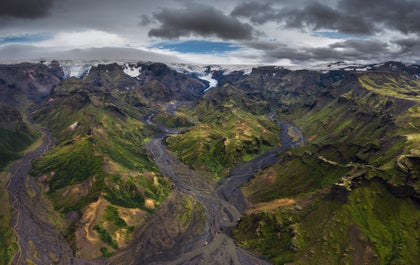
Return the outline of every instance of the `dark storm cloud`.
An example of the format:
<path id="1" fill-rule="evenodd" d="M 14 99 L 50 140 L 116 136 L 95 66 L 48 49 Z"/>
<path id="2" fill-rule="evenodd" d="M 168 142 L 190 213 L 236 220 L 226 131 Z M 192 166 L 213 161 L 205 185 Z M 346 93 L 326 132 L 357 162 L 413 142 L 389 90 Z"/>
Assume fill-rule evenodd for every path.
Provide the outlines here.
<path id="1" fill-rule="evenodd" d="M 296 5 L 285 5 L 276 7 L 258 2 L 249 2 L 240 4 L 233 9 L 232 15 L 238 17 L 249 18 L 252 22 L 260 24 L 270 21 L 274 21 L 285 24 L 286 27 L 293 28 L 299 28 L 310 27 L 314 29 L 326 29 L 337 30 L 344 33 L 359 34 L 372 34 L 385 28 L 397 30 L 405 34 L 412 33 L 420 33 L 420 1 L 416 0 L 339 0 L 335 5 L 327 4 L 320 2 L 309 1 Z"/>
<path id="2" fill-rule="evenodd" d="M 370 34 L 373 27 L 362 18 L 351 13 L 345 14 L 329 6 L 318 3 L 310 3 L 301 10 L 293 9 L 283 9 L 280 14 L 282 22 L 285 22 L 287 27 L 294 28 L 304 28 L 305 26 L 309 26 L 316 30 L 321 29 L 332 29 L 340 31 L 344 33 L 359 34 Z"/>
<path id="3" fill-rule="evenodd" d="M 170 9 L 166 8 L 157 13 L 153 13 L 153 18 L 157 21 L 161 23 L 160 27 L 151 29 L 148 36 L 173 39 L 178 38 L 183 36 L 187 37 L 193 35 L 205 37 L 210 37 L 215 36 L 225 40 L 242 40 L 251 39 L 253 36 L 254 30 L 249 24 L 240 22 L 238 19 L 226 15 L 221 11 L 215 8 L 208 6 L 196 4 L 192 4 L 182 9 Z"/>
<path id="4" fill-rule="evenodd" d="M 330 61 L 345 60 L 376 60 L 379 58 L 384 58 L 386 59 L 398 56 L 396 53 L 392 53 L 389 49 L 389 45 L 385 43 L 380 43 L 368 40 L 348 40 L 332 44 L 327 47 L 313 48 L 309 47 L 295 48 L 284 45 L 278 45 L 262 42 L 263 43 L 253 42 L 249 42 L 248 45 L 253 48 L 263 50 L 264 52 L 264 59 L 267 61 L 275 61 L 281 59 L 288 59 L 296 63 L 322 61 L 326 62 Z"/>
<path id="5" fill-rule="evenodd" d="M 0 16 L 12 17 L 21 18 L 37 18 L 47 16 L 53 4 L 54 0 L 2 0 L 0 3 Z"/>
<path id="6" fill-rule="evenodd" d="M 400 49 L 400 53 L 409 56 L 411 55 L 418 56 L 418 54 L 420 50 L 420 37 L 418 37 L 416 38 L 395 40 L 393 43 L 398 45 Z"/>
<path id="7" fill-rule="evenodd" d="M 416 0 L 371 0 L 367 1 L 363 0 L 340 0 L 338 7 L 345 12 L 355 15 L 371 24 L 375 24 L 375 28 L 380 28 L 381 22 L 386 27 L 398 30 L 404 33 L 420 33 L 420 1 Z"/>
<path id="8" fill-rule="evenodd" d="M 237 17 L 249 17 L 250 21 L 256 24 L 262 24 L 268 21 L 273 20 L 277 20 L 279 16 L 279 11 L 274 9 L 271 4 L 267 3 L 255 2 L 247 2 L 239 5 L 235 7 L 231 13 L 232 16 Z"/>
<path id="9" fill-rule="evenodd" d="M 34 37 L 45 34 L 52 39 L 47 44 L 59 50 L 74 48 L 79 41 L 83 46 L 84 40 L 75 39 L 68 48 L 60 38 L 67 33 L 93 31 L 102 36 L 121 37 L 121 44 L 114 44 L 125 47 L 148 47 L 154 43 L 148 36 L 169 39 L 179 38 L 207 42 L 216 38 L 226 40 L 233 45 L 245 48 L 243 54 L 239 51 L 225 55 L 239 58 L 248 58 L 262 62 L 276 62 L 280 59 L 289 59 L 298 64 L 303 64 L 307 62 L 349 60 L 384 61 L 389 59 L 405 61 L 418 60 L 420 48 L 420 0 L 233 0 L 214 0 L 207 2 L 196 0 L 126 0 L 122 1 L 104 0 L 0 0 L 0 58 L 10 52 L 11 57 L 27 52 L 36 56 L 46 51 L 34 49 L 11 49 L 9 44 L 31 44 L 42 46 L 43 40 Z M 100 55 L 91 50 L 90 54 Z"/>

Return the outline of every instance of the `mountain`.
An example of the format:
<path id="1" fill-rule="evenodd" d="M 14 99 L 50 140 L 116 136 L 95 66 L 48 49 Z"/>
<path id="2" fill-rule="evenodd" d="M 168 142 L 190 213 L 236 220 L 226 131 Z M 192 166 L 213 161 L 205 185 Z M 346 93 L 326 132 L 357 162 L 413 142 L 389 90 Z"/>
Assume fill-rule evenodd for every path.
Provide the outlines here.
<path id="1" fill-rule="evenodd" d="M 42 64 L 35 64 L 23 63 L 15 65 L 0 65 L 0 150 L 0 169 L 3 169 L 11 161 L 17 159 L 24 150 L 39 137 L 39 133 L 26 122 L 25 110 L 34 102 L 39 102 L 50 94 L 52 88 L 62 80 L 63 76 L 63 72 L 60 66 L 56 62 L 52 62 L 49 67 Z"/>
<path id="2" fill-rule="evenodd" d="M 303 69 L 291 69 L 275 66 L 233 66 L 170 64 L 146 62 L 53 61 L 34 64 L 0 65 L 0 143 L 3 168 L 21 156 L 25 159 L 13 163 L 2 183 L 9 193 L 11 205 L 0 212 L 0 237 L 5 245 L 0 260 L 8 261 L 22 257 L 35 263 L 92 264 L 159 264 L 172 261 L 182 264 L 225 263 L 228 259 L 261 264 L 415 264 L 419 260 L 420 146 L 420 66 L 393 62 L 366 65 L 348 64 L 340 62 Z M 32 162 L 30 177 L 23 177 L 11 169 L 21 167 L 30 153 L 25 149 L 36 150 L 51 136 L 54 144 Z M 30 239 L 31 231 L 49 231 L 39 240 Z M 25 218 L 34 222 L 35 227 L 31 230 L 22 225 Z M 51 238 L 58 239 L 65 247 L 58 247 Z M 30 206 L 34 198 L 40 198 L 37 205 Z"/>

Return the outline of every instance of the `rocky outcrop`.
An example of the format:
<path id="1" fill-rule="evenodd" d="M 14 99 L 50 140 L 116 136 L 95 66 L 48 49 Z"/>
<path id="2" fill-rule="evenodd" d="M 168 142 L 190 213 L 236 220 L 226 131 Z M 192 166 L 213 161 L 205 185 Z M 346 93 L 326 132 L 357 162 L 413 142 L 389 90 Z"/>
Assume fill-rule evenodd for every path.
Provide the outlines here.
<path id="1" fill-rule="evenodd" d="M 21 63 L 23 64 L 11 65 L 0 65 L 0 102 L 13 105 L 15 104 L 21 107 L 29 105 L 28 100 L 38 102 L 43 98 L 49 95 L 53 87 L 63 80 L 63 72 L 55 62 L 50 67 L 43 64 L 39 64 Z"/>
<path id="2" fill-rule="evenodd" d="M 14 108 L 10 106 L 4 105 L 0 105 L 0 128 L 13 132 L 16 132 L 24 129 L 26 126 L 22 119 L 22 117 L 19 111 Z"/>

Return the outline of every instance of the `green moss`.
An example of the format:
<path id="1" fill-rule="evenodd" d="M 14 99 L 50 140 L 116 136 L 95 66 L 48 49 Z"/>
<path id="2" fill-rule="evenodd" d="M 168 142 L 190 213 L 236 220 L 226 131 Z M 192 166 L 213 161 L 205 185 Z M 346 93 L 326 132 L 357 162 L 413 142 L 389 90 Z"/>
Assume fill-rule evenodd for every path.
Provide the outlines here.
<path id="1" fill-rule="evenodd" d="M 114 253 L 114 252 L 109 250 L 109 249 L 105 247 L 101 247 L 100 250 L 101 253 L 103 257 L 107 258 L 108 257 L 112 256 Z"/>
<path id="2" fill-rule="evenodd" d="M 355 190 L 350 197 L 350 203 L 344 206 L 345 210 L 351 212 L 352 221 L 360 227 L 362 232 L 373 242 L 378 252 L 381 264 L 415 264 L 420 258 L 420 246 L 419 242 L 420 236 L 420 232 L 418 228 L 420 224 L 420 212 L 414 202 L 409 199 L 405 199 L 397 198 L 390 193 L 379 183 L 373 181 L 373 183 Z"/>
<path id="3" fill-rule="evenodd" d="M 95 155 L 92 141 L 87 137 L 85 138 L 77 139 L 69 144 L 61 146 L 39 159 L 34 162 L 31 173 L 36 176 L 53 172 L 49 183 L 50 191 L 52 192 L 60 188 L 78 183 L 90 177 L 97 176 L 102 174 L 102 163 L 103 157 Z"/>
<path id="4" fill-rule="evenodd" d="M 104 191 L 106 192 L 105 199 L 106 199 L 113 204 L 116 205 L 127 208 L 139 208 L 147 210 L 145 206 L 145 199 L 143 194 L 139 191 L 137 187 L 134 183 L 130 181 L 126 182 L 121 181 L 116 177 L 113 178 L 114 185 L 105 187 Z"/>
<path id="5" fill-rule="evenodd" d="M 93 229 L 98 233 L 100 240 L 112 247 L 114 249 L 118 249 L 118 243 L 114 240 L 113 240 L 111 236 L 108 232 L 108 231 L 104 229 L 104 228 L 99 225 L 95 225 Z M 102 250 L 101 252 L 103 253 Z"/>
<path id="6" fill-rule="evenodd" d="M 174 151 L 183 162 L 194 168 L 201 168 L 213 173 L 217 176 L 222 176 L 226 174 L 229 168 L 239 162 L 252 159 L 262 152 L 279 145 L 278 127 L 264 116 L 256 115 L 246 112 L 238 108 L 231 107 L 227 107 L 222 111 L 215 111 L 208 107 L 205 108 L 200 105 L 196 111 L 207 115 L 201 118 L 201 123 L 187 132 L 169 137 L 166 141 L 170 150 Z"/>
<path id="7" fill-rule="evenodd" d="M 243 247 L 252 249 L 263 255 L 271 260 L 276 264 L 284 264 L 293 261 L 295 254 L 290 243 L 294 235 L 293 230 L 290 226 L 291 224 L 290 220 L 285 220 L 282 215 L 277 215 L 274 213 L 259 213 L 248 215 L 241 219 L 237 227 L 233 231 L 233 236 L 239 243 Z"/>
<path id="8" fill-rule="evenodd" d="M 1 128 L 0 129 L 0 171 L 3 171 L 8 163 L 21 157 L 23 151 L 36 141 L 36 139 L 40 137 L 40 133 L 28 127 L 26 127 L 21 130 L 17 131 L 11 131 Z"/>
<path id="9" fill-rule="evenodd" d="M 117 226 L 118 227 L 122 228 L 126 228 L 127 227 L 127 223 L 119 216 L 118 211 L 115 207 L 109 206 L 108 205 L 105 209 L 103 217 L 106 220 L 111 222 Z"/>
<path id="10" fill-rule="evenodd" d="M 150 211 L 144 207 L 145 197 L 153 198 L 158 204 L 166 198 L 171 189 L 170 181 L 161 177 L 156 166 L 149 158 L 143 148 L 144 141 L 154 133 L 152 128 L 144 125 L 140 120 L 144 115 L 141 111 L 117 100 L 101 90 L 92 92 L 91 87 L 81 90 L 80 83 L 65 83 L 58 91 L 54 101 L 35 112 L 34 118 L 52 131 L 58 141 L 58 145 L 46 155 L 34 163 L 33 174 L 37 176 L 46 175 L 50 186 L 50 197 L 54 203 L 55 208 L 64 212 L 81 209 L 90 203 L 98 199 L 100 194 L 104 195 L 107 200 L 118 206 L 132 208 L 140 208 Z M 89 184 L 87 194 L 82 196 L 66 192 L 70 186 L 86 180 Z M 128 180 L 121 175 L 125 174 L 134 175 Z M 75 86 L 69 92 L 66 86 Z"/>
<path id="11" fill-rule="evenodd" d="M 415 96 L 418 92 L 418 88 L 420 84 L 420 82 L 405 75 L 377 73 L 367 73 L 369 74 L 360 75 L 359 80 L 364 87 L 382 95 L 395 97 L 403 99 L 407 99 L 414 100 L 420 102 L 419 98 Z"/>
<path id="12" fill-rule="evenodd" d="M 204 216 L 206 215 L 204 206 L 193 198 L 193 197 L 188 196 L 184 196 L 182 199 L 182 210 L 176 213 L 175 216 L 176 222 L 180 225 L 182 230 L 184 230 L 191 226 L 195 224 L 200 224 L 200 225 L 204 223 L 206 217 Z M 192 218 L 194 217 L 195 219 Z"/>
<path id="13" fill-rule="evenodd" d="M 157 123 L 161 124 L 169 128 L 184 128 L 193 126 L 194 124 L 185 117 L 181 116 L 177 116 L 171 115 L 167 113 L 160 113 L 154 116 L 153 117 L 153 121 Z"/>
<path id="14" fill-rule="evenodd" d="M 383 184 L 377 181 L 373 181 L 353 190 L 350 194 L 348 203 L 319 197 L 301 211 L 279 210 L 269 213 L 258 213 L 245 216 L 234 231 L 234 236 L 241 244 L 269 257 L 276 264 L 282 264 L 286 262 L 293 262 L 297 264 L 347 264 L 356 262 L 367 261 L 371 264 L 416 264 L 420 257 L 419 231 L 420 219 L 420 212 L 417 205 L 409 198 L 397 198 L 389 192 Z M 280 244 L 281 238 L 272 241 L 273 233 L 278 231 L 288 239 L 287 243 Z"/>
<path id="15" fill-rule="evenodd" d="M 18 247 L 13 230 L 10 227 L 6 226 L 0 225 L 0 264 L 2 265 L 6 265 L 10 264 L 11 260 L 16 252 L 17 252 Z M 3 216 L 2 218 L 0 215 L 0 221 L 2 221 Z"/>
<path id="16" fill-rule="evenodd" d="M 300 195 L 329 187 L 345 176 L 350 169 L 338 164 L 329 163 L 324 161 L 314 153 L 310 151 L 313 148 L 309 145 L 298 149 L 292 150 L 281 156 L 281 162 L 261 171 L 257 173 L 255 179 L 250 181 L 249 184 L 245 185 L 242 189 L 248 200 L 255 202 L 264 202 L 283 197 L 293 196 L 300 196 Z"/>

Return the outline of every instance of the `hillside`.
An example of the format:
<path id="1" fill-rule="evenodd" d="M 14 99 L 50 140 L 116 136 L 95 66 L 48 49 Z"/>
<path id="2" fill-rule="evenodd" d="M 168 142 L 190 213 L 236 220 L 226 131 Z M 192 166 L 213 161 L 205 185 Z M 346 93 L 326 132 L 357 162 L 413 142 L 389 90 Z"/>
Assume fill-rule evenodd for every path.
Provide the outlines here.
<path id="1" fill-rule="evenodd" d="M 66 216 L 72 216 L 73 220 L 67 224 L 67 237 L 76 255 L 83 258 L 93 258 L 110 255 L 118 249 L 127 245 L 132 239 L 131 233 L 144 223 L 148 215 L 153 213 L 171 192 L 172 186 L 170 180 L 162 176 L 143 148 L 143 144 L 157 131 L 156 127 L 145 124 L 144 119 L 147 113 L 158 106 L 146 109 L 145 105 L 152 105 L 157 95 L 163 102 L 179 96 L 172 89 L 178 91 L 186 86 L 183 82 L 190 82 L 188 78 L 171 84 L 171 89 L 166 87 L 168 76 L 177 74 L 160 65 L 150 65 L 150 75 L 148 70 L 144 77 L 147 81 L 132 78 L 125 74 L 119 65 L 99 65 L 91 69 L 84 79 L 69 78 L 54 88 L 49 98 L 41 104 L 32 114 L 32 119 L 52 132 L 57 145 L 44 156 L 35 162 L 31 174 L 37 178 L 44 186 L 45 191 L 57 210 Z M 163 79 L 155 82 L 156 75 Z M 176 76 L 169 80 L 177 80 Z M 198 86 L 204 86 L 198 81 Z M 128 102 L 122 100 L 129 98 Z"/>
<path id="2" fill-rule="evenodd" d="M 280 155 L 280 162 L 259 172 L 251 182 L 241 189 L 248 200 L 250 209 L 234 231 L 234 237 L 243 245 L 268 256 L 276 263 L 294 262 L 298 264 L 337 264 L 341 262 L 352 264 L 415 264 L 419 257 L 418 233 L 419 171 L 419 143 L 415 136 L 419 131 L 418 109 L 419 81 L 410 74 L 413 69 L 397 63 L 389 63 L 367 72 L 338 72 L 320 75 L 313 80 L 323 90 L 312 104 L 308 104 L 311 83 L 306 85 L 299 102 L 283 101 L 281 91 L 278 119 L 293 121 L 303 132 L 307 141 L 304 146 Z M 331 76 L 339 77 L 331 82 Z"/>
<path id="3" fill-rule="evenodd" d="M 272 66 L 256 67 L 250 71 L 239 68 L 207 67 L 168 66 L 160 63 L 100 64 L 85 64 L 82 75 L 72 76 L 72 71 L 56 62 L 41 64 L 0 65 L 0 168 L 4 168 L 19 157 L 27 157 L 29 145 L 40 154 L 30 165 L 30 177 L 15 174 L 25 161 L 12 164 L 9 174 L 2 174 L 2 183 L 9 192 L 11 206 L 2 208 L 0 237 L 10 248 L 0 254 L 1 261 L 23 258 L 37 264 L 66 261 L 118 264 L 159 264 L 176 260 L 179 264 L 216 263 L 223 264 L 227 261 L 284 264 L 415 264 L 420 258 L 420 205 L 420 67 L 395 62 L 329 69 L 293 70 Z M 28 239 L 22 244 L 30 230 L 21 232 L 15 227 L 24 227 L 18 216 L 27 216 L 49 234 L 39 240 Z M 59 238 L 70 250 L 46 249 L 42 242 L 53 242 L 49 235 Z M 42 153 L 36 147 L 45 145 L 49 151 Z M 54 145 L 46 144 L 51 135 Z M 11 188 L 6 184 L 9 179 L 13 179 Z"/>

